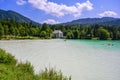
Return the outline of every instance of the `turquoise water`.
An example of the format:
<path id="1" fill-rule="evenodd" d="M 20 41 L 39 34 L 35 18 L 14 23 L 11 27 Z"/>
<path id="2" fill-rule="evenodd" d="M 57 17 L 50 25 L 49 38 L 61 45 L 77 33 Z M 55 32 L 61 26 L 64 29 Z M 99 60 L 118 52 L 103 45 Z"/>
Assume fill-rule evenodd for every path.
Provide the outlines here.
<path id="1" fill-rule="evenodd" d="M 64 74 L 69 76 L 70 75 L 72 76 L 72 80 L 120 80 L 120 75 L 119 77 L 120 71 L 120 41 L 108 41 L 90 40 L 69 40 L 65 41 L 63 40 L 58 39 L 54 40 L 14 40 L 4 41 L 0 41 L 0 48 L 2 48 L 6 50 L 7 52 L 11 52 L 18 60 L 19 61 L 23 61 L 25 62 L 26 60 L 31 62 L 34 67 L 36 73 L 38 73 L 40 70 L 45 68 L 46 67 L 53 67 L 57 69 L 57 70 L 61 70 Z"/>

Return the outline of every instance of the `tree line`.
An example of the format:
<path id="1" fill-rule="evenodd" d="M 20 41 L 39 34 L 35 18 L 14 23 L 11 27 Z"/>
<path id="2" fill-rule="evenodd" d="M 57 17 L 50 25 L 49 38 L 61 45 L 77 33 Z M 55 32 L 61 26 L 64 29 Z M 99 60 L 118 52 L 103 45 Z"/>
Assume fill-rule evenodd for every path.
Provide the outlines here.
<path id="1" fill-rule="evenodd" d="M 0 23 L 0 39 L 8 39 L 12 38 L 17 39 L 17 38 L 19 39 L 23 38 L 21 39 L 32 38 L 36 38 L 47 39 L 51 39 L 52 37 L 52 32 L 55 30 L 61 30 L 63 32 L 64 36 L 64 38 L 69 39 L 96 39 L 105 40 L 109 39 L 116 40 L 120 40 L 120 27 L 113 26 L 107 25 L 99 25 L 97 24 L 85 26 L 81 25 L 75 25 L 71 26 L 67 25 L 68 26 L 64 25 L 48 25 L 45 23 L 39 26 L 33 25 L 32 22 L 28 23 L 19 23 L 14 21 L 13 19 L 11 20 L 5 19 L 7 20 L 1 20 Z"/>
<path id="2" fill-rule="evenodd" d="M 14 37 L 12 38 L 25 38 L 36 37 L 48 39 L 52 37 L 51 36 L 52 31 L 48 25 L 46 24 L 44 24 L 40 26 L 36 26 L 31 23 L 33 22 L 27 23 L 20 23 L 16 22 L 12 19 L 13 20 L 1 20 L 0 23 L 0 36 L 1 40 L 3 38 L 8 38 L 6 37 L 10 38 Z"/>
<path id="3" fill-rule="evenodd" d="M 67 25 L 68 26 L 64 25 L 66 26 L 62 25 L 54 25 L 50 28 L 52 28 L 52 30 L 58 29 L 62 30 L 62 31 L 64 34 L 64 38 L 71 39 L 91 39 L 106 40 L 108 39 L 113 40 L 120 40 L 120 27 L 113 26 L 109 25 L 102 25 L 95 24 L 91 25 L 86 25 L 88 26 L 82 25 L 75 25 L 71 26 Z"/>

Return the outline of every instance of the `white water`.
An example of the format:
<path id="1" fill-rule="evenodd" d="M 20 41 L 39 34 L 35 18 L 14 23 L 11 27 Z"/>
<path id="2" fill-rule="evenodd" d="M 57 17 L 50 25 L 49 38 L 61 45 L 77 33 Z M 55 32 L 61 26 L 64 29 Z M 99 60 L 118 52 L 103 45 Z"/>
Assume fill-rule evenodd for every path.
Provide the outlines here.
<path id="1" fill-rule="evenodd" d="M 115 42 L 107 41 L 95 41 L 77 40 L 67 40 L 67 41 L 56 39 L 58 40 L 16 40 L 4 41 L 0 41 L 0 48 L 4 49 L 8 52 L 12 53 L 18 60 L 19 61 L 23 61 L 25 62 L 26 60 L 31 62 L 35 69 L 35 72 L 38 72 L 46 67 L 53 67 L 57 69 L 55 70 L 60 70 L 62 71 L 64 75 L 70 76 L 70 75 L 72 76 L 72 80 L 120 80 L 120 49 L 120 41 Z M 106 45 L 109 43 L 113 43 L 114 45 L 115 46 L 110 46 Z"/>

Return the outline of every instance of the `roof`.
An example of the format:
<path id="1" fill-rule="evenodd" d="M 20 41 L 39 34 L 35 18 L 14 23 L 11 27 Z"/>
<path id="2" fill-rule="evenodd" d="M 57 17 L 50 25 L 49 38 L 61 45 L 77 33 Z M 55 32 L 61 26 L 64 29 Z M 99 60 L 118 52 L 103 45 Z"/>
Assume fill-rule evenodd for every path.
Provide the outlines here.
<path id="1" fill-rule="evenodd" d="M 54 30 L 53 34 L 54 32 L 55 34 L 58 33 L 64 33 L 60 30 Z"/>

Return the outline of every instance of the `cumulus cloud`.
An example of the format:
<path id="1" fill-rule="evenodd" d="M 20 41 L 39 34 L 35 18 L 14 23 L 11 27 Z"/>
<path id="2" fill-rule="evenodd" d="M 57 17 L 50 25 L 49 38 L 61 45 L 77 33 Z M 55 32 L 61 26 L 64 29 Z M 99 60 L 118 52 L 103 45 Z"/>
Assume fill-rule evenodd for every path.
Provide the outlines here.
<path id="1" fill-rule="evenodd" d="M 89 0 L 83 3 L 76 3 L 75 5 L 69 6 L 68 6 L 64 4 L 58 4 L 54 2 L 51 2 L 47 0 L 28 0 L 28 4 L 29 2 L 33 7 L 38 9 L 41 10 L 45 11 L 45 12 L 54 16 L 60 17 L 66 15 L 70 14 L 74 16 L 75 17 L 81 16 L 81 15 L 84 10 L 89 11 L 93 9 L 93 5 Z M 25 2 L 23 0 L 19 0 L 22 2 L 22 1 Z"/>
<path id="2" fill-rule="evenodd" d="M 24 0 L 18 0 L 15 2 L 19 5 L 23 5 L 26 4 L 26 1 Z"/>
<path id="3" fill-rule="evenodd" d="M 43 21 L 43 23 L 52 24 L 57 24 L 61 22 L 57 21 L 56 21 L 52 19 L 48 19 L 48 20 Z"/>
<path id="4" fill-rule="evenodd" d="M 101 17 L 113 17 L 117 15 L 117 13 L 113 11 L 104 11 L 103 13 L 97 14 Z"/>

